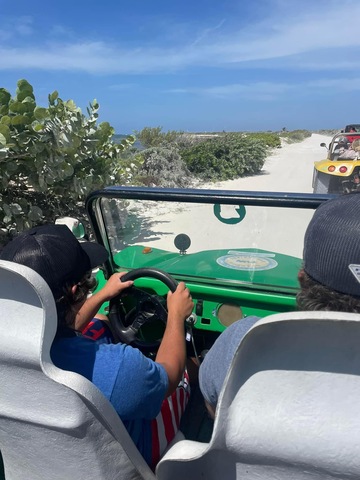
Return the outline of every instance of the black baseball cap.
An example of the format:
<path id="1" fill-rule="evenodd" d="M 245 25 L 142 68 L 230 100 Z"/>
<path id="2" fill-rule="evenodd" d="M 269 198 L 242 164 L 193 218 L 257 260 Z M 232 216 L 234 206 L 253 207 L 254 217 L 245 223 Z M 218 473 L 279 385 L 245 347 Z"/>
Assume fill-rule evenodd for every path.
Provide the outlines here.
<path id="1" fill-rule="evenodd" d="M 67 284 L 77 284 L 88 272 L 104 263 L 108 257 L 108 251 L 102 246 L 93 242 L 79 242 L 67 226 L 50 224 L 35 227 L 21 233 L 17 236 L 4 247 L 0 254 L 1 259 L 15 262 L 29 267 L 41 275 L 48 284 L 55 298 L 62 296 L 62 289 Z"/>
<path id="2" fill-rule="evenodd" d="M 341 195 L 334 199 L 328 200 L 317 208 L 309 224 L 305 234 L 303 258 L 304 262 L 303 268 L 313 279 L 335 291 L 353 296 L 360 297 L 360 192 Z"/>

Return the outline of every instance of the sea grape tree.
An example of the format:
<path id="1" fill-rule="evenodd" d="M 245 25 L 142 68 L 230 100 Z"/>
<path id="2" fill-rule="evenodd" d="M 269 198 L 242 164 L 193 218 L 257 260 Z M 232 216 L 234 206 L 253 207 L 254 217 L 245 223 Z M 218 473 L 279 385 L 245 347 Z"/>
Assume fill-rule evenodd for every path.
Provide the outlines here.
<path id="1" fill-rule="evenodd" d="M 108 122 L 98 123 L 99 104 L 95 100 L 90 103 L 85 116 L 72 100 L 63 101 L 56 90 L 48 96 L 48 105 L 44 107 L 37 105 L 32 86 L 25 80 L 18 80 L 16 93 L 13 97 L 4 87 L 0 89 L 0 227 L 3 235 L 20 231 L 35 224 L 54 221 L 55 217 L 78 214 L 88 192 L 106 185 L 117 183 L 125 184 L 130 182 L 137 165 L 123 156 L 123 151 L 132 145 L 136 139 L 129 135 L 118 144 L 113 142 L 114 130 Z"/>

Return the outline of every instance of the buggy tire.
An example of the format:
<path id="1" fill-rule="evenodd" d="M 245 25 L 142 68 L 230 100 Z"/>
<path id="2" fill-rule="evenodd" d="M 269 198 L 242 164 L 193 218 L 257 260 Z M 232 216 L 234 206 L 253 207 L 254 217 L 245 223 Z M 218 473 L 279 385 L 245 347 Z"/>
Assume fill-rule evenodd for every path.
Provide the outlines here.
<path id="1" fill-rule="evenodd" d="M 329 193 L 329 191 L 331 176 L 321 172 L 315 170 L 314 175 L 313 189 L 313 193 L 318 194 L 325 194 Z"/>

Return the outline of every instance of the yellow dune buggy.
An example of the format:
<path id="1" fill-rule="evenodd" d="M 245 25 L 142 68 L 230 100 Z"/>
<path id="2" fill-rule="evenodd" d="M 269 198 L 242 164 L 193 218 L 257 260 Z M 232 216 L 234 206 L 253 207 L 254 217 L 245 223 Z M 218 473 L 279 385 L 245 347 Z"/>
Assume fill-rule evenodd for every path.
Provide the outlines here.
<path id="1" fill-rule="evenodd" d="M 314 163 L 314 170 L 312 188 L 313 186 L 313 193 L 321 194 L 332 193 L 345 193 L 360 190 L 360 133 L 352 133 L 349 136 L 346 132 L 334 135 L 328 147 L 324 142 L 319 145 L 328 149 L 327 158 Z"/>

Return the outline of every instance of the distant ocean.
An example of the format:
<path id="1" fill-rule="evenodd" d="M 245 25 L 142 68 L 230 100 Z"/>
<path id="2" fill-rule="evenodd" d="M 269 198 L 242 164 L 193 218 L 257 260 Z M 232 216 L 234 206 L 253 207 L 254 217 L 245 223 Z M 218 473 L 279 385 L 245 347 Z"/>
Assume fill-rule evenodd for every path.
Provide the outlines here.
<path id="1" fill-rule="evenodd" d="M 116 143 L 120 143 L 122 139 L 126 138 L 129 134 L 117 134 L 113 135 L 113 141 Z M 141 150 L 144 148 L 141 143 L 140 143 L 137 139 L 133 145 L 133 147 L 137 148 L 137 149 Z"/>

